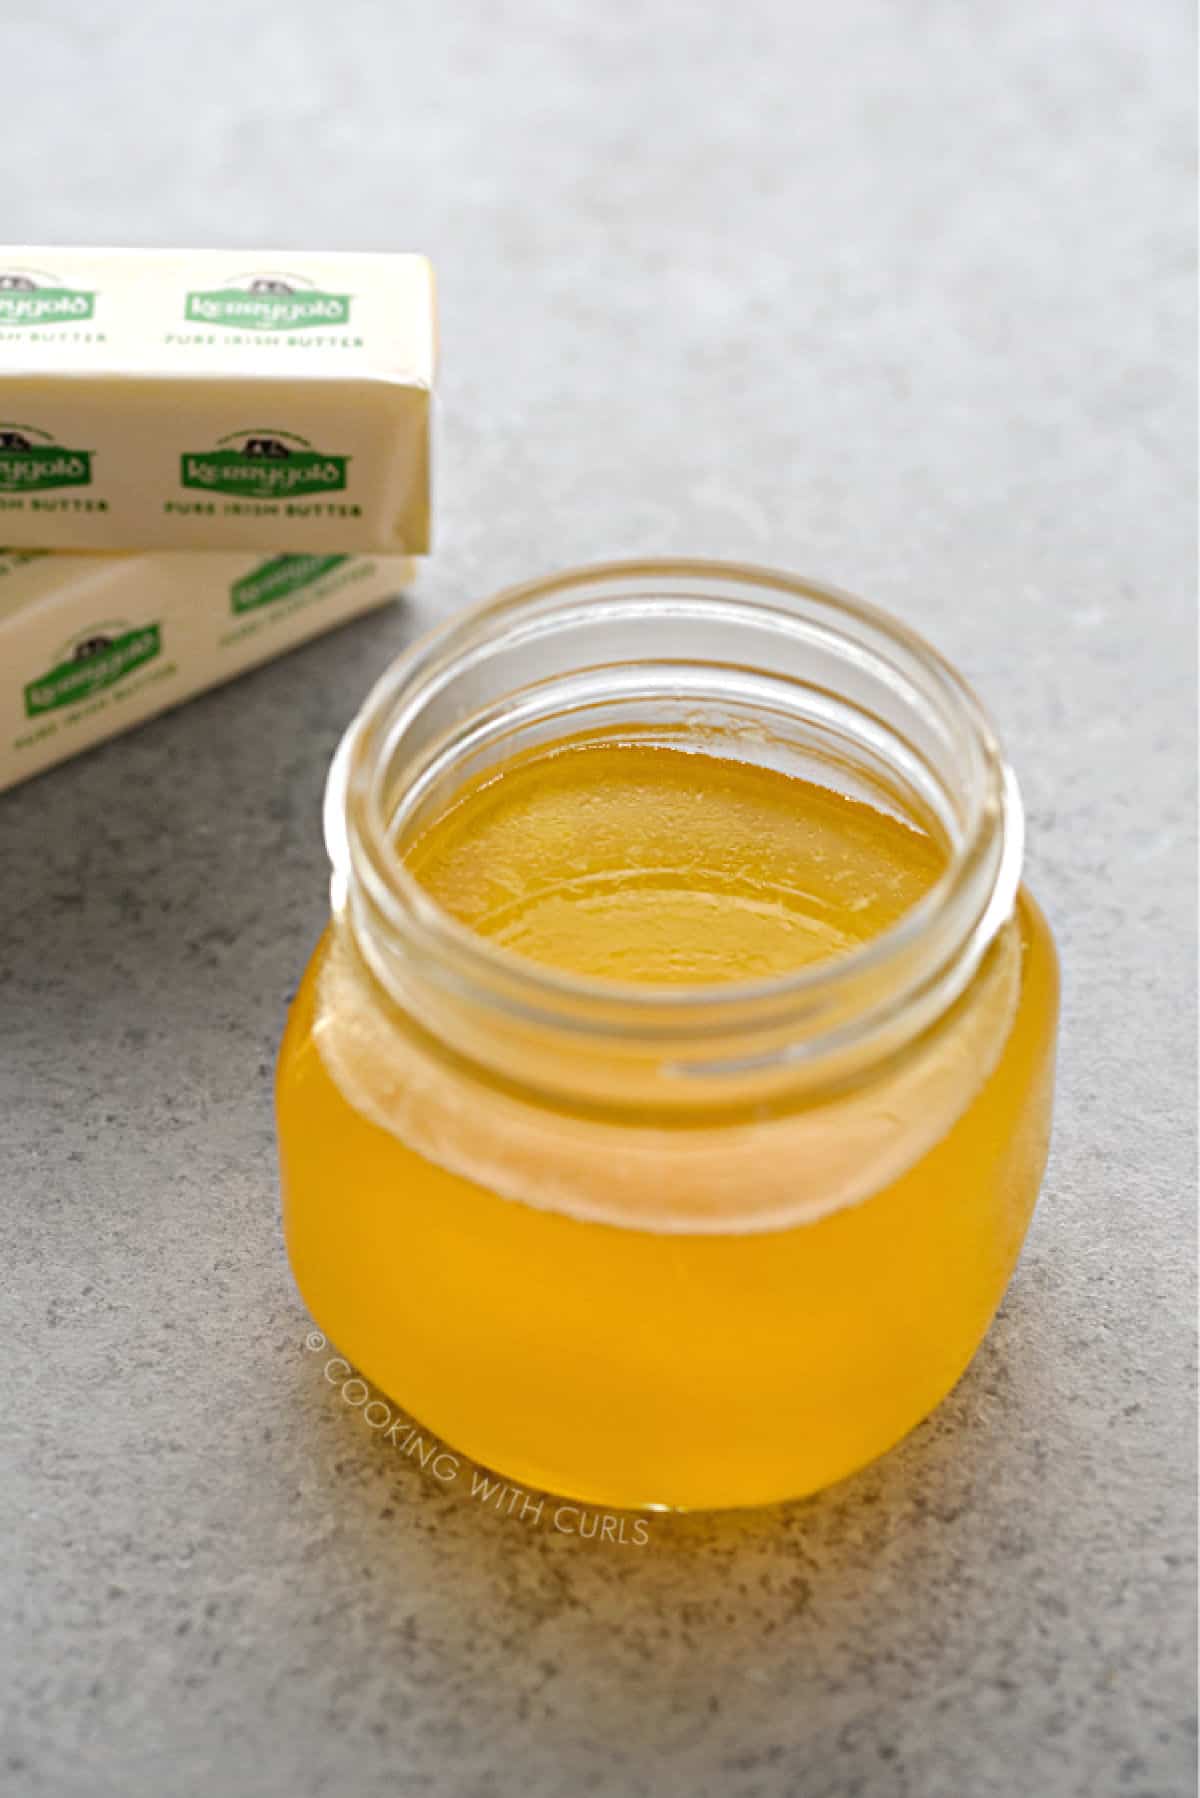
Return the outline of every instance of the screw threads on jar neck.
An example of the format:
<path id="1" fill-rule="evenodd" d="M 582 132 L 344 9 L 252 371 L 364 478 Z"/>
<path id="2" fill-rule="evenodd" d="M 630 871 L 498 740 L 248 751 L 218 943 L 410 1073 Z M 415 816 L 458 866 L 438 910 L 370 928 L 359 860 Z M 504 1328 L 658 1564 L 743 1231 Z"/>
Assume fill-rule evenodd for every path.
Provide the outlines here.
<path id="1" fill-rule="evenodd" d="M 826 588 L 767 571 L 713 563 L 661 562 L 589 568 L 514 590 L 442 627 L 395 663 L 376 685 L 342 742 L 331 770 L 324 809 L 337 911 L 374 979 L 400 1011 L 447 1051 L 496 1079 L 556 1102 L 603 1109 L 636 1105 L 673 1113 L 804 1099 L 866 1075 L 935 1023 L 964 991 L 1012 909 L 1020 876 L 1024 824 L 1017 787 L 975 696 L 934 651 L 888 616 Z M 665 732 L 690 746 L 864 790 L 892 794 L 911 819 L 925 821 L 946 844 L 945 872 L 892 929 L 836 960 L 759 982 L 664 989 L 575 978 L 521 959 L 478 936 L 440 909 L 404 864 L 397 842 L 439 812 L 465 780 L 516 753 L 578 732 L 612 730 L 648 742 Z"/>

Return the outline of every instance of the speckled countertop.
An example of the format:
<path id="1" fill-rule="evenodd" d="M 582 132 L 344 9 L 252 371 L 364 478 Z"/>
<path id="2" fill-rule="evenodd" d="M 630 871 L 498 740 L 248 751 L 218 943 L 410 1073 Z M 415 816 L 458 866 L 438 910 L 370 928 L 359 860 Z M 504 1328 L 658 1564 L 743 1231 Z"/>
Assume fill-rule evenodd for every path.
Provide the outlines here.
<path id="1" fill-rule="evenodd" d="M 1193 1298 L 1192 535 L 1188 21 L 1170 0 L 796 5 L 376 4 L 96 8 L 69 0 L 0 23 L 8 170 L 0 201 L 3 240 L 425 248 L 441 273 L 444 353 L 439 552 L 413 598 L 0 799 L 0 1173 L 7 1230 L 0 1283 L 5 1368 L 0 1483 L 5 1798 L 394 1798 L 1181 1798 L 1192 1791 Z M 963 665 L 999 716 L 1029 802 L 1031 880 L 1055 924 L 1066 964 L 1060 1110 L 1046 1192 L 1004 1312 L 969 1374 L 938 1415 L 881 1465 L 815 1501 L 755 1516 L 653 1522 L 646 1546 L 587 1543 L 490 1511 L 375 1438 L 322 1380 L 281 1249 L 269 1076 L 285 1007 L 327 901 L 317 802 L 331 745 L 371 678 L 420 626 L 510 580 L 588 558 L 645 552 L 740 555 L 820 574 L 901 612 Z"/>

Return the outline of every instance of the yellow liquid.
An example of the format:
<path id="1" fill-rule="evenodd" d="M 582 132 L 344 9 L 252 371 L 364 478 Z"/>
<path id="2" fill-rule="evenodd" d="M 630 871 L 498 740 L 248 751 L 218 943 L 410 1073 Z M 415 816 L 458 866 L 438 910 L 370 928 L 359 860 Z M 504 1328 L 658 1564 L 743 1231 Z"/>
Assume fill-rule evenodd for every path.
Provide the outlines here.
<path id="1" fill-rule="evenodd" d="M 332 1076 L 321 1042 L 333 1026 L 322 978 L 334 946 L 323 938 L 294 1005 L 279 1064 L 278 1105 L 286 1236 L 296 1278 L 315 1318 L 343 1353 L 432 1433 L 517 1482 L 612 1506 L 754 1504 L 814 1490 L 856 1469 L 910 1430 L 954 1384 L 983 1336 L 1013 1269 L 1035 1200 L 1048 1140 L 1057 985 L 1054 947 L 1037 907 L 1022 893 L 1012 925 L 1018 978 L 995 1053 L 937 1143 L 876 1191 L 812 1220 L 781 1228 L 663 1229 L 650 1183 L 643 1214 L 616 1225 L 573 1215 L 559 1192 L 553 1209 L 453 1172 L 355 1105 Z M 410 868 L 447 911 L 512 954 L 576 975 L 661 986 L 766 978 L 846 953 L 892 925 L 935 881 L 945 861 L 937 842 L 882 811 L 812 784 L 745 764 L 661 748 L 610 743 L 542 752 L 474 783 L 404 852 Z M 767 1152 L 787 1175 L 788 1118 L 763 1120 Z"/>
<path id="2" fill-rule="evenodd" d="M 886 929 L 926 891 L 944 867 L 944 855 L 931 839 L 877 810 L 820 787 L 751 764 L 659 747 L 584 744 L 512 763 L 503 773 L 472 784 L 405 855 L 411 869 L 443 908 L 481 935 L 535 962 L 578 975 L 635 984 L 696 985 L 769 978 L 842 954 Z"/>

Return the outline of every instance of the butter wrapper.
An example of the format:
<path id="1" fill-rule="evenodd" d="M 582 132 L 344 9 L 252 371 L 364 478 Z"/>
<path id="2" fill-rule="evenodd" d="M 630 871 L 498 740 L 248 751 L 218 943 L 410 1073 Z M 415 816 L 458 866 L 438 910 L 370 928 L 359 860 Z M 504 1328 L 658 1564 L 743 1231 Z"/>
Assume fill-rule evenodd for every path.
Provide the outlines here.
<path id="1" fill-rule="evenodd" d="M 422 554 L 429 549 L 431 405 L 435 356 L 435 300 L 431 266 L 418 254 L 0 248 L 0 543 L 56 550 L 253 550 Z"/>
<path id="2" fill-rule="evenodd" d="M 38 553 L 3 548 L 0 552 L 0 790 L 26 778 L 399 594 L 413 579 L 413 564 L 405 558 L 345 555 L 168 553 L 133 556 Z"/>

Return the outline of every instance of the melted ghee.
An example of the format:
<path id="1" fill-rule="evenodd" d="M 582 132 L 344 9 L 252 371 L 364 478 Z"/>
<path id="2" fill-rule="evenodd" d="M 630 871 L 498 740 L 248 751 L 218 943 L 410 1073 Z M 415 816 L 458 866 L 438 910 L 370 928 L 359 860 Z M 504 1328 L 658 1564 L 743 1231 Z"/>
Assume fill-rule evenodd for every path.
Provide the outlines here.
<path id="1" fill-rule="evenodd" d="M 472 784 L 406 851 L 406 861 L 433 897 L 458 920 L 512 952 L 565 972 L 636 984 L 697 985 L 769 978 L 841 955 L 889 928 L 927 889 L 944 867 L 944 854 L 931 838 L 880 811 L 821 787 L 752 764 L 656 746 L 587 744 L 521 760 Z"/>
<path id="2" fill-rule="evenodd" d="M 1014 917 L 955 1013 L 903 1066 L 830 1107 L 675 1131 L 544 1115 L 406 1037 L 336 928 L 322 940 L 293 1008 L 278 1067 L 278 1101 L 286 1236 L 297 1281 L 316 1319 L 345 1355 L 432 1432 L 517 1482 L 608 1505 L 738 1505 L 810 1492 L 855 1469 L 909 1431 L 953 1385 L 983 1336 L 1011 1274 L 1033 1207 L 1048 1142 L 1057 979 L 1053 946 L 1041 914 L 1023 892 Z M 481 776 L 402 849 L 409 868 L 446 912 L 511 954 L 562 972 L 631 985 L 675 987 L 764 979 L 844 955 L 892 926 L 934 884 L 946 861 L 934 838 L 881 809 L 784 774 L 720 757 L 609 742 L 543 751 Z"/>

